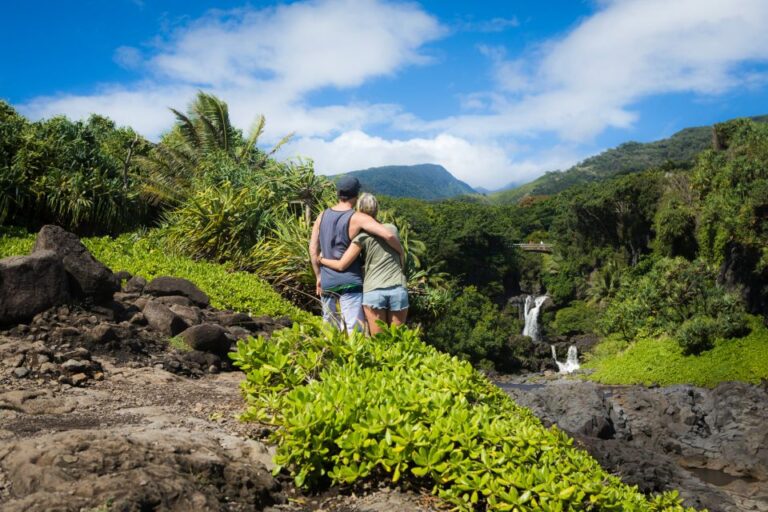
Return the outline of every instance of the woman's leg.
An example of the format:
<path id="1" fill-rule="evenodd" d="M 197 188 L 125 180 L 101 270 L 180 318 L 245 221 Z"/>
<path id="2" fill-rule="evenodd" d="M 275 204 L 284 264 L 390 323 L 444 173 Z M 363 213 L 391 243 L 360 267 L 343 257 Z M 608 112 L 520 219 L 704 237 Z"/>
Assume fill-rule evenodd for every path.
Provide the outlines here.
<path id="1" fill-rule="evenodd" d="M 364 306 L 364 310 L 365 314 L 368 324 L 371 336 L 378 334 L 381 330 L 380 326 L 377 323 L 378 319 L 386 323 L 387 319 L 387 309 L 375 309 L 368 306 Z"/>
<path id="2" fill-rule="evenodd" d="M 391 325 L 401 325 L 405 323 L 407 318 L 408 308 L 397 311 L 391 311 L 390 316 L 391 314 Z"/>

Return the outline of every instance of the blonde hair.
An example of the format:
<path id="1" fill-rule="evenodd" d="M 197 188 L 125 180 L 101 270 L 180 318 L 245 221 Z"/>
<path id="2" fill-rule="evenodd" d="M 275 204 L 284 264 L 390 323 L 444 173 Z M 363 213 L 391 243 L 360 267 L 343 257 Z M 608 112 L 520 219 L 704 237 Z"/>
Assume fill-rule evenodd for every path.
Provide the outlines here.
<path id="1" fill-rule="evenodd" d="M 357 208 L 359 212 L 365 213 L 375 218 L 378 212 L 378 202 L 375 196 L 369 193 L 363 193 L 359 198 L 357 204 Z"/>

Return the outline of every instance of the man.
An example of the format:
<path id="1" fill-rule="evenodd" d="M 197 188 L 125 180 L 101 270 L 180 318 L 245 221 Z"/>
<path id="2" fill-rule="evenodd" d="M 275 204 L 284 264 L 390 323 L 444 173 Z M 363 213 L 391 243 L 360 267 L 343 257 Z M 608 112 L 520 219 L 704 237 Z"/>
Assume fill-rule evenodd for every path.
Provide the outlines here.
<path id="1" fill-rule="evenodd" d="M 363 279 L 362 274 L 362 265 L 359 260 L 350 265 L 345 271 L 339 272 L 319 264 L 320 254 L 331 259 L 340 259 L 354 238 L 363 230 L 382 239 L 402 256 L 403 250 L 397 236 L 369 215 L 354 210 L 360 190 L 360 184 L 356 177 L 346 176 L 337 181 L 337 204 L 321 213 L 314 223 L 309 248 L 311 262 L 316 278 L 316 292 L 321 297 L 324 321 L 341 328 L 342 322 L 349 333 L 355 329 L 362 330 L 364 323 L 362 304 Z M 341 311 L 341 318 L 337 312 L 337 306 Z"/>

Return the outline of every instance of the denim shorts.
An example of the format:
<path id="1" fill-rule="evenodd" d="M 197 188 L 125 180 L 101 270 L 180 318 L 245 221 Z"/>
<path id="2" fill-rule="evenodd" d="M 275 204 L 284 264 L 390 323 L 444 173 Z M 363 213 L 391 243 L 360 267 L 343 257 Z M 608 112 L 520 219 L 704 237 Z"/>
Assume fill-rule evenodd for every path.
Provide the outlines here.
<path id="1" fill-rule="evenodd" d="M 409 308 L 408 293 L 405 287 L 400 285 L 390 287 L 375 289 L 369 292 L 364 292 L 363 297 L 363 305 L 373 309 L 381 309 L 393 311 L 400 311 Z"/>

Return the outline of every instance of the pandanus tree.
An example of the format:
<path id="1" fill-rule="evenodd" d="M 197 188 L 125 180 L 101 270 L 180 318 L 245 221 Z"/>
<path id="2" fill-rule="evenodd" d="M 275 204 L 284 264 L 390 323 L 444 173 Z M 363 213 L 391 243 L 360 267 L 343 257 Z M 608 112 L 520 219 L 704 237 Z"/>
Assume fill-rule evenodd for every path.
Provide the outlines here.
<path id="1" fill-rule="evenodd" d="M 147 209 L 138 196 L 138 183 L 141 172 L 133 156 L 149 151 L 150 144 L 129 128 L 119 128 L 109 119 L 94 115 L 85 121 L 72 121 L 62 116 L 30 123 L 20 116 L 6 103 L 0 101 L 0 223 L 15 223 L 33 229 L 44 223 L 55 223 L 81 233 L 115 233 L 136 227 L 146 221 Z"/>

